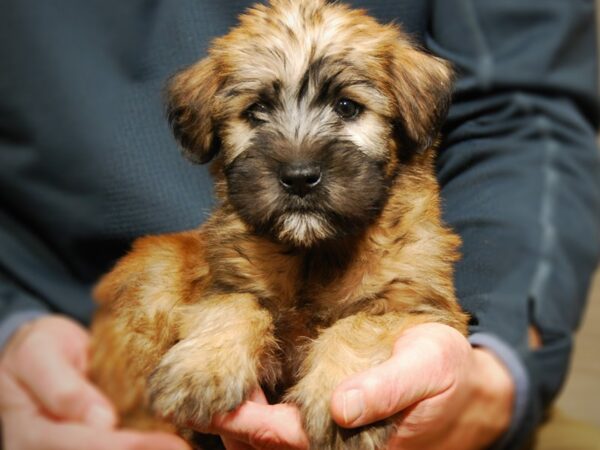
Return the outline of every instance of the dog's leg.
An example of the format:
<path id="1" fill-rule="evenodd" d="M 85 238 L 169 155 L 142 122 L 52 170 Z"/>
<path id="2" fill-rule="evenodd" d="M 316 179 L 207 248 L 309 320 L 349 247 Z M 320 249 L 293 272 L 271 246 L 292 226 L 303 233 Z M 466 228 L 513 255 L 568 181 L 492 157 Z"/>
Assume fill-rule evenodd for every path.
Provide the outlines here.
<path id="1" fill-rule="evenodd" d="M 185 427 L 193 424 L 201 427 L 209 424 L 215 414 L 230 411 L 243 402 L 260 383 L 273 383 L 279 375 L 278 365 L 273 362 L 276 343 L 273 334 L 273 323 L 270 313 L 261 307 L 252 294 L 227 294 L 207 297 L 197 303 L 179 309 L 180 341 L 167 351 L 149 378 L 148 386 L 150 403 L 155 412 L 166 417 L 179 426 Z"/>
<path id="2" fill-rule="evenodd" d="M 297 404 L 300 408 L 307 433 L 311 442 L 311 449 L 328 450 L 375 450 L 383 447 L 393 430 L 393 421 L 389 420 L 353 430 L 344 429 L 336 425 L 330 414 L 330 403 L 334 389 L 345 379 L 351 375 L 383 362 L 390 357 L 394 342 L 404 330 L 419 323 L 438 321 L 439 317 L 430 317 L 426 315 L 411 315 L 392 313 L 376 316 L 360 313 L 341 320 L 322 332 L 316 340 L 311 343 L 301 369 L 301 380 L 286 394 L 286 401 Z"/>

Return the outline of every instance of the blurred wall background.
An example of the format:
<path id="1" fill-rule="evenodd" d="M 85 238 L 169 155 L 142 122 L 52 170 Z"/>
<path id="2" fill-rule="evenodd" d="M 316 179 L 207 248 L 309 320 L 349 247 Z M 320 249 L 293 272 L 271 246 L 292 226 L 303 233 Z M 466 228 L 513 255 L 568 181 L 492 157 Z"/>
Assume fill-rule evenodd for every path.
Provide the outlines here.
<path id="1" fill-rule="evenodd" d="M 600 270 L 597 270 L 585 317 L 576 339 L 576 345 L 571 368 L 571 372 L 564 389 L 558 400 L 558 407 L 569 416 L 575 419 L 579 419 L 595 425 L 600 428 Z M 596 0 L 596 17 L 600 31 L 600 0 Z"/>
<path id="2" fill-rule="evenodd" d="M 570 417 L 591 423 L 600 428 L 600 272 L 597 272 L 583 324 L 577 336 L 570 374 L 564 389 L 558 400 L 558 408 Z"/>

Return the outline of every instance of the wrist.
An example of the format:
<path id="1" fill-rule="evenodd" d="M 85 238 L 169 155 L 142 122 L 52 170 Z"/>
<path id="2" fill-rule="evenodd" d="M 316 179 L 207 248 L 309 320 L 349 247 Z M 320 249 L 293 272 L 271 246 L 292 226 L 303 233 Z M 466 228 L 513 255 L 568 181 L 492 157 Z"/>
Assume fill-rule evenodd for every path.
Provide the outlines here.
<path id="1" fill-rule="evenodd" d="M 15 335 L 30 323 L 35 321 L 50 314 L 44 310 L 35 310 L 26 310 L 15 312 L 3 318 L 0 322 L 0 357 L 1 357 L 9 343 L 14 340 Z"/>
<path id="2" fill-rule="evenodd" d="M 473 351 L 474 370 L 472 372 L 474 397 L 478 400 L 481 423 L 481 442 L 483 446 L 489 446 L 498 440 L 510 427 L 513 411 L 515 392 L 515 384 L 510 372 L 500 359 L 491 351 L 482 347 L 475 347 Z"/>

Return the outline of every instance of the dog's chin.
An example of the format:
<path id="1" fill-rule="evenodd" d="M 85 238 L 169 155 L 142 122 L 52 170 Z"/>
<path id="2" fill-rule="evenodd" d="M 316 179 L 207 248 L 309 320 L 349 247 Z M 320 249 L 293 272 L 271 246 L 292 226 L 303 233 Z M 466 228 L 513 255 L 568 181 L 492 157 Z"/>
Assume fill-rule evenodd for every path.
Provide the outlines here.
<path id="1" fill-rule="evenodd" d="M 327 219 L 318 214 L 309 212 L 286 212 L 277 219 L 273 230 L 274 236 L 278 241 L 297 247 L 302 247 L 306 248 L 311 247 L 320 242 L 334 238 L 336 234 L 335 228 L 331 225 Z"/>

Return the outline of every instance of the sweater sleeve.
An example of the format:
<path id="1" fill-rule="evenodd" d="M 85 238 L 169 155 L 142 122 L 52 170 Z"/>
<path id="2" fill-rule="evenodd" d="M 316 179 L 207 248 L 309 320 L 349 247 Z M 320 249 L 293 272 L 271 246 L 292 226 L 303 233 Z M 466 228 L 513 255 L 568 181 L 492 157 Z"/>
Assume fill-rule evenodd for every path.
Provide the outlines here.
<path id="1" fill-rule="evenodd" d="M 189 165 L 181 156 L 164 116 L 162 90 L 170 74 L 201 58 L 212 37 L 224 33 L 235 21 L 236 15 L 249 1 L 242 0 L 217 3 L 206 0 L 187 0 L 179 2 L 126 2 L 111 0 L 101 2 L 13 0 L 0 0 L 0 225 L 0 346 L 21 323 L 45 313 L 61 313 L 87 325 L 94 311 L 90 288 L 129 248 L 132 241 L 139 236 L 194 228 L 205 219 L 212 206 L 211 182 L 206 168 Z"/>
<path id="2" fill-rule="evenodd" d="M 0 353 L 12 335 L 20 326 L 29 321 L 43 316 L 49 313 L 47 308 L 42 302 L 18 288 L 15 285 L 0 277 Z"/>
<path id="3" fill-rule="evenodd" d="M 56 313 L 68 314 L 81 321 L 86 321 L 91 310 L 91 300 L 87 291 L 89 287 L 78 285 L 65 268 L 64 263 L 51 252 L 43 240 L 10 213 L 4 202 L 4 208 L 0 208 L 0 351 L 15 331 L 24 323 L 47 314 Z M 7 145 L 6 140 L 0 146 L 0 150 L 6 149 Z"/>
<path id="4" fill-rule="evenodd" d="M 458 73 L 454 103 L 451 109 L 438 162 L 446 220 L 463 238 L 463 258 L 457 268 L 456 281 L 458 294 L 464 307 L 472 316 L 471 332 L 494 335 L 513 349 L 526 371 L 529 386 L 524 415 L 507 448 L 519 448 L 542 419 L 544 412 L 556 396 L 567 373 L 574 332 L 580 322 L 591 277 L 600 254 L 600 166 L 595 134 L 598 126 L 598 108 L 594 1 L 590 0 L 551 0 L 540 2 L 481 0 L 437 0 L 432 2 L 431 20 L 426 41 L 430 50 L 453 62 Z M 529 350 L 527 329 L 531 324 L 540 332 L 543 344 L 537 351 Z"/>

